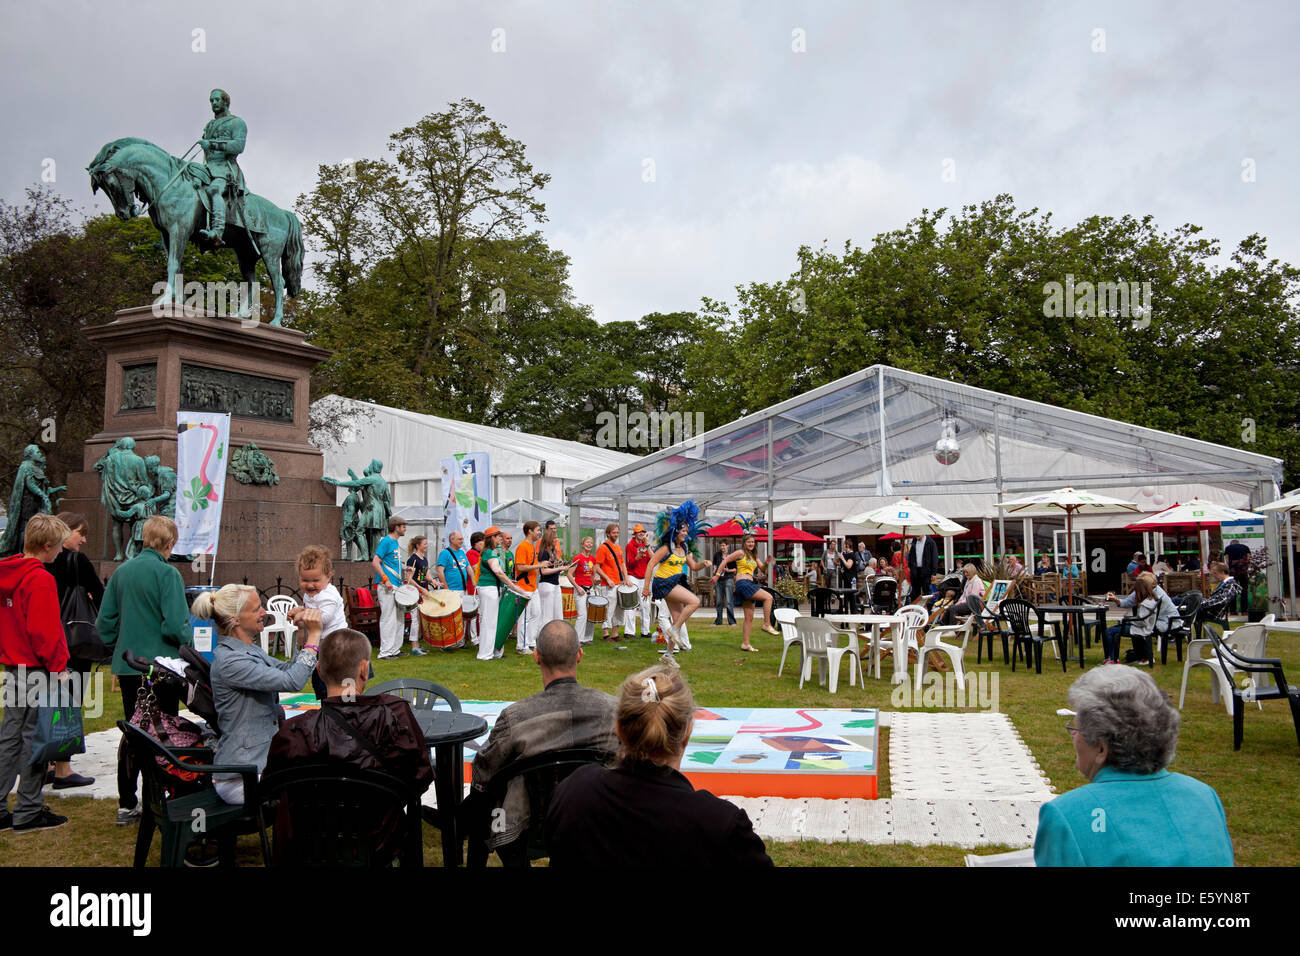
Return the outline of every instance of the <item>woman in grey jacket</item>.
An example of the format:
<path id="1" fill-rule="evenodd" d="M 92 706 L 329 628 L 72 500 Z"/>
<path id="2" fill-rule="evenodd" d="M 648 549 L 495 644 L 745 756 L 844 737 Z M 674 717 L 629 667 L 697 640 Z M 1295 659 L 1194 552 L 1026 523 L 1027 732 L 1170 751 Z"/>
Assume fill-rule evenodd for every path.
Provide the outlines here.
<path id="1" fill-rule="evenodd" d="M 215 650 L 211 674 L 214 702 L 222 733 L 217 743 L 214 761 L 219 764 L 254 765 L 260 773 L 265 767 L 270 743 L 285 717 L 278 698 L 280 692 L 302 691 L 316 665 L 322 620 L 318 610 L 298 608 L 291 619 L 308 633 L 304 645 L 292 661 L 271 659 L 256 643 L 266 614 L 256 590 L 251 586 L 229 584 L 214 593 L 205 591 L 194 601 L 193 614 L 215 620 L 221 635 Z M 216 791 L 227 803 L 236 805 L 245 802 L 241 778 L 234 775 L 219 775 L 213 780 Z"/>

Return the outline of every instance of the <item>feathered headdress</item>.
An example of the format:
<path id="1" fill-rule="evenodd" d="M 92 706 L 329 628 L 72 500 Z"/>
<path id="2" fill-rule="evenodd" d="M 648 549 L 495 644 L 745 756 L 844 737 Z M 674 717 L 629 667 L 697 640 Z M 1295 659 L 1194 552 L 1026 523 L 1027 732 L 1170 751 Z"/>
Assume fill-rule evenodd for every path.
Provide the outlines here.
<path id="1" fill-rule="evenodd" d="M 742 533 L 746 535 L 753 534 L 759 529 L 760 519 L 757 515 L 748 518 L 738 513 L 731 519 L 740 526 Z"/>
<path id="2" fill-rule="evenodd" d="M 673 546 L 676 530 L 684 526 L 687 528 L 686 549 L 698 555 L 694 541 L 705 528 L 698 524 L 699 509 L 691 499 L 670 511 L 662 511 L 657 515 L 655 533 L 659 545 L 668 547 L 671 551 Z"/>

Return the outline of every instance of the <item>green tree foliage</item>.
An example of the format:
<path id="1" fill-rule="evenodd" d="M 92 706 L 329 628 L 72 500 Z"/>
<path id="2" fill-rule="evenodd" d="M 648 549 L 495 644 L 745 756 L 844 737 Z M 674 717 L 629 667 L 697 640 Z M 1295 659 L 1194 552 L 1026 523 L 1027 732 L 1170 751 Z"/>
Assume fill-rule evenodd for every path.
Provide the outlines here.
<path id="1" fill-rule="evenodd" d="M 797 270 L 784 281 L 751 283 L 738 288 L 736 306 L 705 299 L 701 312 L 708 326 L 696 348 L 688 348 L 687 375 L 699 385 L 693 393 L 711 425 L 757 410 L 877 362 L 1285 459 L 1290 476 L 1300 468 L 1300 362 L 1299 269 L 1267 257 L 1264 239 L 1249 235 L 1225 263 L 1219 245 L 1191 225 L 1162 233 L 1150 217 L 1092 217 L 1068 228 L 1055 228 L 1046 213 L 1017 210 L 1008 195 L 955 212 L 943 229 L 945 210 L 925 211 L 901 229 L 878 236 L 867 250 L 848 244 L 841 251 L 799 249 Z M 1150 315 L 1120 314 L 1100 298 L 1089 315 L 1079 290 L 1084 282 L 1150 283 Z M 1048 283 L 1077 284 L 1071 307 L 1049 316 Z"/>

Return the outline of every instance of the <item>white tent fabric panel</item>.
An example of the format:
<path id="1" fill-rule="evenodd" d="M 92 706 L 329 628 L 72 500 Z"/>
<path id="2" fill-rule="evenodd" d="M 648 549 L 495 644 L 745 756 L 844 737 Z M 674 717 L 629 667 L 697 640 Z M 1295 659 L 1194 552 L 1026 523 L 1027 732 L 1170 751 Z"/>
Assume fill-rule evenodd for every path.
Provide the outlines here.
<path id="1" fill-rule="evenodd" d="M 437 504 L 441 495 L 440 459 L 457 453 L 486 452 L 491 456 L 492 475 L 508 479 L 506 488 L 498 486 L 498 499 L 533 497 L 539 490 L 545 498 L 561 498 L 566 485 L 591 478 L 639 460 L 634 455 L 575 442 L 490 427 L 330 396 L 334 400 L 369 407 L 375 415 L 356 429 L 356 436 L 342 448 L 324 451 L 324 474 L 344 479 L 349 466 L 359 473 L 374 458 L 383 462 L 383 476 L 398 489 L 398 503 L 423 504 L 426 493 L 428 504 Z M 523 476 L 536 476 L 542 487 L 534 488 L 535 480 L 523 480 Z M 411 483 L 423 480 L 430 483 L 425 486 Z"/>

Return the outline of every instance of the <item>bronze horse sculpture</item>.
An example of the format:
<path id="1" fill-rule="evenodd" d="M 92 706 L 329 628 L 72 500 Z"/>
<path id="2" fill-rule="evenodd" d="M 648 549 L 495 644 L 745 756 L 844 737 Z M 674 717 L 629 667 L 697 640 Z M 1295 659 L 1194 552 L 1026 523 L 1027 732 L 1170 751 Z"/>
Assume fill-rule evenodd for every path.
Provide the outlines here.
<path id="1" fill-rule="evenodd" d="M 151 221 L 160 232 L 167 254 L 167 281 L 164 293 L 154 304 L 155 308 L 170 308 L 185 302 L 178 278 L 186 245 L 192 238 L 201 250 L 209 251 L 218 245 L 200 235 L 206 215 L 202 192 L 187 171 L 189 164 L 144 139 L 127 137 L 105 144 L 88 167 L 93 192 L 104 189 L 118 218 L 126 222 L 140 213 L 134 199 L 145 201 Z M 281 209 L 257 194 L 248 193 L 243 196 L 243 220 L 256 226 L 239 225 L 231 215 L 220 241 L 235 251 L 244 283 L 253 286 L 259 257 L 264 262 L 274 290 L 274 315 L 270 325 L 282 325 L 284 295 L 296 296 L 300 290 L 304 256 L 300 223 L 293 212 Z M 240 316 L 247 317 L 251 311 L 246 302 Z"/>

